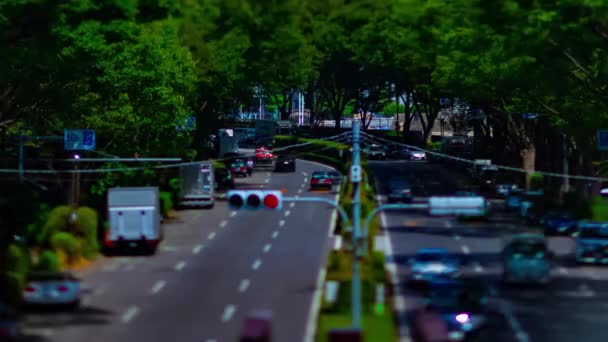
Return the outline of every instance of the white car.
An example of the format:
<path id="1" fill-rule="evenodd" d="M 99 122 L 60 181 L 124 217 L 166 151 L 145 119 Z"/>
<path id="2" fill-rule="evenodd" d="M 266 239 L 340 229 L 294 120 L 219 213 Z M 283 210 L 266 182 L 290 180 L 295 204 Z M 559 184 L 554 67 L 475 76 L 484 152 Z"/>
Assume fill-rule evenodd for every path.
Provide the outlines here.
<path id="1" fill-rule="evenodd" d="M 29 274 L 27 278 L 27 284 L 23 291 L 23 300 L 25 305 L 67 305 L 77 309 L 80 303 L 80 291 L 81 293 L 80 281 L 68 272 L 35 272 Z"/>
<path id="2" fill-rule="evenodd" d="M 409 159 L 411 160 L 422 161 L 427 159 L 426 152 L 422 151 L 412 150 L 411 152 L 410 150 Z"/>
<path id="3" fill-rule="evenodd" d="M 414 284 L 425 283 L 437 278 L 445 278 L 452 279 L 460 277 L 460 261 L 455 257 L 450 255 L 447 250 L 438 248 L 425 248 L 419 250 L 416 254 L 410 261 L 410 282 Z"/>

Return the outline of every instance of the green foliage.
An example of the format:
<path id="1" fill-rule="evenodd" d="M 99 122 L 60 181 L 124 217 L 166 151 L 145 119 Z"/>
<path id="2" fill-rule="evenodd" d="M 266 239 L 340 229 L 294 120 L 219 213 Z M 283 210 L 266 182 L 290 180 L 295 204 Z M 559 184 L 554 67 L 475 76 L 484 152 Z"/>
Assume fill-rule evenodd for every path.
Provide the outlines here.
<path id="1" fill-rule="evenodd" d="M 171 211 L 174 207 L 172 198 L 172 194 L 169 192 L 160 192 L 159 195 L 161 207 L 162 214 L 164 218 L 168 218 Z"/>
<path id="2" fill-rule="evenodd" d="M 591 209 L 592 217 L 592 221 L 608 222 L 608 204 L 603 197 L 599 196 L 595 196 L 592 201 Z"/>
<path id="3" fill-rule="evenodd" d="M 28 249 L 21 246 L 13 245 L 9 246 L 7 254 L 8 254 L 7 270 L 13 272 L 20 274 L 26 274 L 29 270 L 31 266 L 31 262 L 29 253 Z"/>
<path id="4" fill-rule="evenodd" d="M 16 272 L 5 272 L 0 274 L 0 302 L 1 302 L 11 307 L 16 308 L 20 303 L 22 290 L 25 284 L 24 274 Z"/>
<path id="5" fill-rule="evenodd" d="M 580 219 L 592 217 L 592 212 L 591 210 L 592 204 L 590 200 L 578 193 L 574 192 L 565 193 L 563 199 L 564 207 L 570 210 L 574 216 Z"/>
<path id="6" fill-rule="evenodd" d="M 329 254 L 327 268 L 328 271 L 335 271 L 339 270 L 340 266 L 340 260 L 339 251 L 332 250 Z"/>
<path id="7" fill-rule="evenodd" d="M 530 186 L 531 190 L 542 190 L 544 187 L 544 176 L 541 174 L 535 173 L 531 175 L 530 176 Z"/>
<path id="8" fill-rule="evenodd" d="M 73 211 L 72 207 L 66 206 L 59 206 L 52 209 L 49 214 L 46 222 L 37 236 L 37 240 L 38 244 L 45 247 L 49 246 L 51 236 L 58 232 L 66 231 L 68 229 L 68 225 L 70 216 Z"/>
<path id="9" fill-rule="evenodd" d="M 57 272 L 61 270 L 60 261 L 57 253 L 51 250 L 44 250 L 41 254 L 38 262 L 34 268 L 37 271 L 44 271 Z"/>
<path id="10" fill-rule="evenodd" d="M 73 235 L 67 232 L 58 232 L 51 235 L 50 243 L 53 249 L 57 250 L 61 250 L 65 252 L 68 257 L 69 261 L 75 260 L 79 256 L 80 248 L 78 239 Z"/>

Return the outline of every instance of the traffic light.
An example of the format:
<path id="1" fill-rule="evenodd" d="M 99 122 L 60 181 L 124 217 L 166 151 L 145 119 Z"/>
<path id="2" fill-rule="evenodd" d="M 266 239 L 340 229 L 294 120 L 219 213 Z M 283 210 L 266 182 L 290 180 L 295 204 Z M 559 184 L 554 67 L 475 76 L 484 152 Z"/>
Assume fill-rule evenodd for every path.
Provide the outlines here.
<path id="1" fill-rule="evenodd" d="M 278 210 L 282 209 L 282 191 L 278 190 L 231 190 L 226 193 L 230 209 L 241 210 L 260 210 L 264 209 L 269 210 Z"/>

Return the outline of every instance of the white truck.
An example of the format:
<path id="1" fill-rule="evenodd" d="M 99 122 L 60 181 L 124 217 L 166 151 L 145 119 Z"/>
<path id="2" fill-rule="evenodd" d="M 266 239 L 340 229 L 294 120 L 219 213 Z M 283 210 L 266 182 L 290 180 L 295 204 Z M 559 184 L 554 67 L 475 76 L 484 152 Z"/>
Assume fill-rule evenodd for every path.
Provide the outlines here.
<path id="1" fill-rule="evenodd" d="M 212 162 L 207 161 L 203 161 L 192 165 L 185 165 L 180 168 L 180 192 L 178 204 L 181 207 L 199 207 L 212 208 L 214 205 L 214 170 Z"/>
<path id="2" fill-rule="evenodd" d="M 452 197 L 446 196 L 435 196 L 429 198 L 428 202 L 429 206 L 429 215 L 434 216 L 455 216 L 461 218 L 477 218 L 484 219 L 488 218 L 490 206 L 488 201 L 483 196 L 456 196 Z"/>
<path id="3" fill-rule="evenodd" d="M 135 248 L 143 251 L 147 254 L 154 254 L 163 237 L 163 232 L 161 224 L 161 218 L 159 192 L 158 187 L 126 187 L 122 188 L 113 188 L 109 189 L 107 198 L 108 208 L 109 228 L 106 234 L 105 246 L 113 250 L 119 248 Z"/>

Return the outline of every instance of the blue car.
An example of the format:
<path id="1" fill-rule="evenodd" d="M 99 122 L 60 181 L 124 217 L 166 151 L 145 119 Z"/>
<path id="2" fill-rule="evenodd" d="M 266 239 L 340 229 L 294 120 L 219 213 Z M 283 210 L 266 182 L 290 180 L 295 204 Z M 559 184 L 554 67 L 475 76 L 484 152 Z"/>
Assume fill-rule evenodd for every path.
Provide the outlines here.
<path id="1" fill-rule="evenodd" d="M 608 222 L 603 222 L 581 221 L 578 225 L 578 229 L 575 234 L 576 240 L 576 260 L 578 263 L 599 264 L 608 264 Z"/>
<path id="2" fill-rule="evenodd" d="M 565 212 L 552 212 L 545 215 L 540 219 L 540 223 L 544 228 L 545 235 L 570 235 L 577 231 L 577 225 L 578 221 L 574 218 L 572 214 Z"/>

